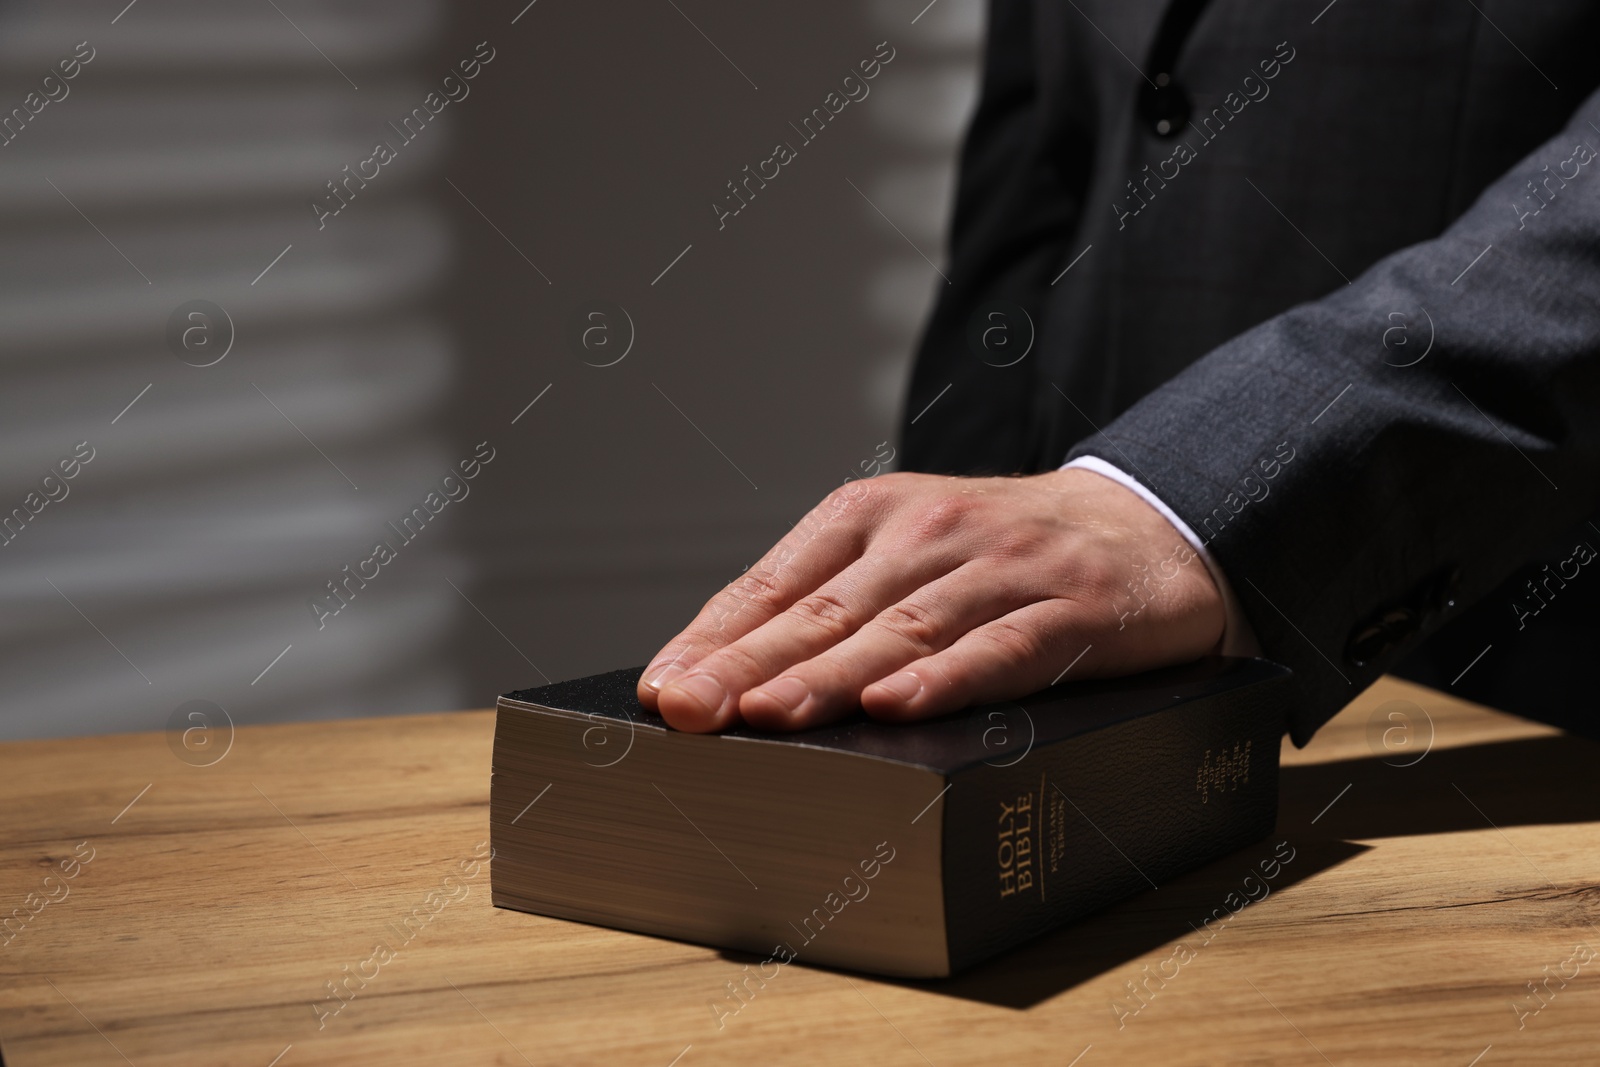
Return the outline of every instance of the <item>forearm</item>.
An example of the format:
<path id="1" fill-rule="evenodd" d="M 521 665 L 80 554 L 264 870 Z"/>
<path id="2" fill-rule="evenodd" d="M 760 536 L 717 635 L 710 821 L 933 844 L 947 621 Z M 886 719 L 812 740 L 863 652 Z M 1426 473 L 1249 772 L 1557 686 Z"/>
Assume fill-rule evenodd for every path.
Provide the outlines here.
<path id="1" fill-rule="evenodd" d="M 1398 251 L 1329 297 L 1291 309 L 1218 348 L 1073 449 L 1068 458 L 1091 455 L 1136 472 L 1202 540 L 1230 579 L 1267 655 L 1295 668 L 1303 694 L 1290 728 L 1298 744 L 1386 667 L 1449 616 L 1448 602 L 1468 603 L 1492 589 L 1534 546 L 1594 507 L 1600 481 L 1600 161 L 1589 147 L 1600 143 L 1600 102 L 1591 97 L 1565 130 L 1506 174 L 1438 238 Z M 1395 322 L 1407 323 L 1409 347 L 1396 345 Z M 1528 182 L 1537 180 L 1547 196 L 1532 200 Z"/>

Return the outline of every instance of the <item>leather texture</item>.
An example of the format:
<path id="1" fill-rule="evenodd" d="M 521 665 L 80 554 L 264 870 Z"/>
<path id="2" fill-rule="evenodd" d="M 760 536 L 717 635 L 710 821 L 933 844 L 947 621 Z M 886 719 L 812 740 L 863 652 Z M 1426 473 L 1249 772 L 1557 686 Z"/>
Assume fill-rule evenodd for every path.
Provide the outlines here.
<path id="1" fill-rule="evenodd" d="M 953 714 L 914 724 L 885 724 L 860 712 L 831 725 L 789 733 L 762 732 L 741 727 L 722 732 L 713 738 L 735 738 L 824 748 L 920 766 L 945 774 L 1009 759 L 1013 753 L 1028 751 L 1144 717 L 1159 716 L 1164 729 L 1181 730 L 1172 711 L 1222 701 L 1249 705 L 1281 723 L 1289 710 L 1283 703 L 1287 669 L 1263 659 L 1208 657 L 1186 665 L 1115 679 L 1062 683 L 1014 701 L 973 706 Z M 599 719 L 630 722 L 633 728 L 667 730 L 664 719 L 638 702 L 635 687 L 644 667 L 633 667 L 508 693 L 501 701 L 567 711 Z M 1263 693 L 1275 694 L 1276 707 L 1262 707 Z"/>
<path id="2" fill-rule="evenodd" d="M 1029 939 L 1260 840 L 1273 829 L 1277 811 L 1279 755 L 1289 678 L 1284 674 L 1260 684 L 1173 705 L 1165 711 L 1119 722 L 1054 744 L 1040 744 L 1021 758 L 994 758 L 953 776 L 945 807 L 944 849 L 947 937 L 953 972 Z"/>
<path id="3" fill-rule="evenodd" d="M 790 748 L 813 747 L 928 768 L 948 783 L 915 818 L 940 821 L 938 871 L 942 889 L 947 974 L 953 972 L 1262 838 L 1276 822 L 1279 745 L 1291 692 L 1289 670 L 1265 660 L 1213 657 L 1183 666 L 1112 680 L 1060 684 L 1014 702 L 984 705 L 912 726 L 879 723 L 859 714 L 833 726 L 789 734 L 735 730 L 717 735 L 677 735 L 696 746 L 735 745 L 753 740 Z M 666 732 L 663 720 L 638 703 L 634 689 L 643 668 L 630 668 L 510 693 L 501 699 L 501 717 L 529 705 L 584 716 L 601 727 L 627 721 L 626 741 L 618 737 L 618 756 L 632 745 L 632 730 Z M 531 905 L 496 882 L 497 903 L 659 932 L 658 928 Z M 501 789 L 509 756 L 503 717 L 497 735 L 495 790 Z M 528 752 L 525 759 L 549 758 L 549 752 Z"/>

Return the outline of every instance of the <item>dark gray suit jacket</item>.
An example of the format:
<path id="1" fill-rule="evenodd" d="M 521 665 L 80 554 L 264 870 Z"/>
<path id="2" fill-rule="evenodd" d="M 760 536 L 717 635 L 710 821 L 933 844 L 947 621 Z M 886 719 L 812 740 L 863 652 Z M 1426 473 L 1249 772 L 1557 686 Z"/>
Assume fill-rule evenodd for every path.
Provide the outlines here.
<path id="1" fill-rule="evenodd" d="M 1205 539 L 1232 583 L 1267 655 L 1294 668 L 1302 692 L 1289 729 L 1298 744 L 1380 673 L 1404 662 L 1421 679 L 1476 697 L 1583 728 L 1594 702 L 1569 691 L 1600 647 L 1587 605 L 1600 604 L 1600 529 L 1585 523 L 1600 498 L 1600 23 L 1595 0 L 1200 0 L 993 0 L 980 100 L 962 152 L 948 275 L 917 355 L 900 430 L 907 469 L 956 473 L 1039 472 L 1091 453 L 1138 477 Z"/>

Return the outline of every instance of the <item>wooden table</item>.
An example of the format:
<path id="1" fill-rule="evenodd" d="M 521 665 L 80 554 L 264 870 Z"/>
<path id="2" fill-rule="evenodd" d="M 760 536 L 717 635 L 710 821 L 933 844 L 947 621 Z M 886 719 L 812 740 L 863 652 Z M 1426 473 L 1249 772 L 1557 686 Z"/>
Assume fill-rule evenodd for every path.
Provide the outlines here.
<path id="1" fill-rule="evenodd" d="M 9 1067 L 190 1064 L 301 1067 L 312 1064 L 892 1064 L 1427 1064 L 1600 1063 L 1600 919 L 1600 746 L 1387 679 L 1342 712 L 1304 752 L 1286 748 L 1281 821 L 1276 837 L 947 982 L 897 982 L 791 965 L 719 1028 L 710 1006 L 751 957 L 491 908 L 487 866 L 471 863 L 486 830 L 492 716 L 487 712 L 241 728 L 213 766 L 184 763 L 162 733 L 0 745 L 0 915 L 17 908 L 0 937 L 0 1046 Z M 1197 931 L 1244 883 L 1279 840 L 1294 852 L 1259 900 Z M 330 998 L 325 984 L 359 970 L 349 1001 Z M 387 963 L 370 961 L 375 942 L 411 938 Z"/>

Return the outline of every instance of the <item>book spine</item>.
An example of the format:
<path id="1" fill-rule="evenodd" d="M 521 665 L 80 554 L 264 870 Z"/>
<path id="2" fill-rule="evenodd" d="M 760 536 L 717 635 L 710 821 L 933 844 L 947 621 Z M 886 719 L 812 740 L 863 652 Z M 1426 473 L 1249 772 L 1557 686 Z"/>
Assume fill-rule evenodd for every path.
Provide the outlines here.
<path id="1" fill-rule="evenodd" d="M 1181 704 L 1049 745 L 1028 746 L 1034 717 L 1052 714 L 1050 706 L 1016 707 L 999 726 L 1009 735 L 996 757 L 954 773 L 944 807 L 942 867 L 950 970 L 958 971 L 1060 924 L 1080 917 L 1267 836 L 1276 820 L 1278 765 L 1286 677 Z"/>

